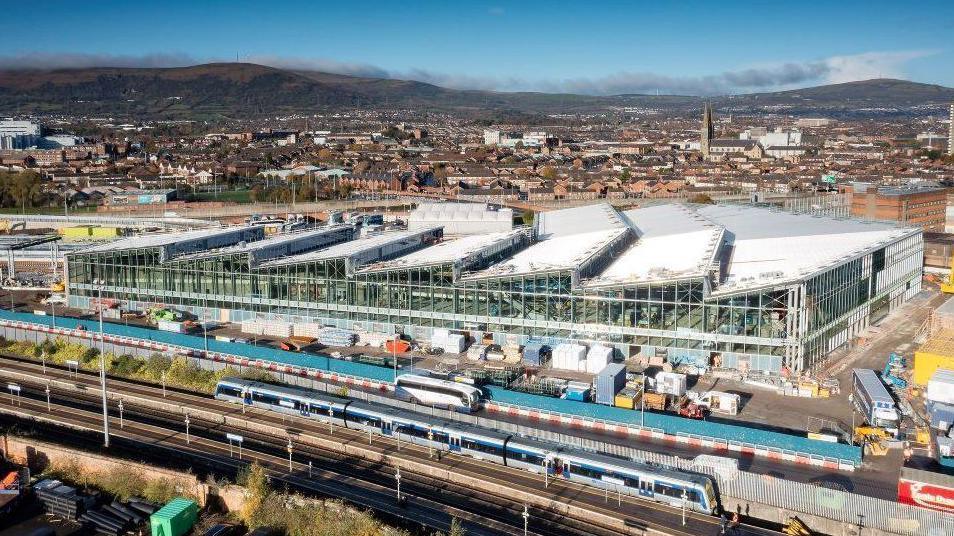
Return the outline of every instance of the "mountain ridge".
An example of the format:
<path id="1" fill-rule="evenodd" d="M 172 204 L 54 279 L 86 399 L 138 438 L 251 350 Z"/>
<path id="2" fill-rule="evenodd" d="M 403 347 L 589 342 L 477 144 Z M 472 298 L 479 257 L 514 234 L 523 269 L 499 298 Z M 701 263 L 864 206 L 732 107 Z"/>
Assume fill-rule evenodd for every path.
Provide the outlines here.
<path id="1" fill-rule="evenodd" d="M 796 115 L 828 112 L 832 115 L 846 115 L 862 107 L 914 114 L 918 109 L 954 102 L 954 88 L 895 79 L 879 79 L 823 85 L 791 90 L 708 97 L 681 95 L 626 94 L 602 96 L 566 93 L 514 92 L 451 89 L 420 81 L 372 78 L 303 70 L 291 70 L 249 63 L 212 63 L 185 67 L 157 68 L 127 68 L 103 67 L 44 70 L 0 70 L 0 113 L 67 113 L 83 115 L 107 114 L 149 118 L 251 117 L 287 113 L 301 113 L 359 108 L 372 109 L 398 108 L 480 115 L 492 112 L 522 114 L 589 113 L 639 106 L 662 108 L 677 112 L 690 111 L 705 101 L 737 111 L 784 111 Z"/>

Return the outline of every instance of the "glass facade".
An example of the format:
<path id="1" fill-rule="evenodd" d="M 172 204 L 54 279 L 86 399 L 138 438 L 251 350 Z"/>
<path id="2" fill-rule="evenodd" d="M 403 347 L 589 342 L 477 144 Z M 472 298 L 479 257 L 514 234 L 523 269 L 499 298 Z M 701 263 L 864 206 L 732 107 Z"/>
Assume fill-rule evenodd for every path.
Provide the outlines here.
<path id="1" fill-rule="evenodd" d="M 351 327 L 357 323 L 394 324 L 415 337 L 426 337 L 434 327 L 490 331 L 499 341 L 532 338 L 593 341 L 615 344 L 624 354 L 665 355 L 672 361 L 772 372 L 804 370 L 866 326 L 872 316 L 883 314 L 919 290 L 923 246 L 919 232 L 797 282 L 729 293 L 714 289 L 706 277 L 596 288 L 573 284 L 573 272 L 557 271 L 507 276 L 484 277 L 476 271 L 513 253 L 512 249 L 500 251 L 463 271 L 456 262 L 427 265 L 355 269 L 347 257 L 333 258 L 251 267 L 247 253 L 235 252 L 162 262 L 156 248 L 71 253 L 68 257 L 68 276 L 71 305 L 82 307 L 97 293 L 94 281 L 105 281 L 102 296 L 124 301 L 131 310 L 155 303 L 186 310 L 211 312 L 213 318 L 238 321 L 264 314 Z"/>

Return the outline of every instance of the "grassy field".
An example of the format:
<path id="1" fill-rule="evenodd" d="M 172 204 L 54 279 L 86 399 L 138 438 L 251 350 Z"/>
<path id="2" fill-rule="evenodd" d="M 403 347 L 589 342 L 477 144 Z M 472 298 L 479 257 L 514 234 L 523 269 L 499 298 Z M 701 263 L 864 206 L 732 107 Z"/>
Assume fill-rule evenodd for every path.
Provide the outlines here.
<path id="1" fill-rule="evenodd" d="M 197 201 L 216 201 L 240 203 L 250 203 L 252 202 L 250 190 L 229 190 L 220 192 L 217 194 L 210 192 L 206 192 L 198 193 L 189 197 Z"/>
<path id="2" fill-rule="evenodd" d="M 62 206 L 58 207 L 28 207 L 24 210 L 19 207 L 0 207 L 0 214 L 16 214 L 39 215 L 64 215 L 64 211 Z M 69 214 L 86 214 L 96 212 L 96 206 L 69 208 Z"/>

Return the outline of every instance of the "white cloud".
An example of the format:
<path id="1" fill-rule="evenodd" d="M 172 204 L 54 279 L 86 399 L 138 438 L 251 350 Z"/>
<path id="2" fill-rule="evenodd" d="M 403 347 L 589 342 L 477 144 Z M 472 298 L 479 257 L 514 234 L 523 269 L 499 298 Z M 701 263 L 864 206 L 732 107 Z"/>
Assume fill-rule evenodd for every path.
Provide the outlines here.
<path id="1" fill-rule="evenodd" d="M 371 64 L 339 61 L 327 58 L 262 55 L 242 56 L 241 61 L 294 70 L 310 70 L 364 77 L 415 80 L 455 89 L 471 89 L 505 91 L 535 91 L 605 95 L 632 93 L 654 93 L 692 95 L 714 95 L 787 89 L 826 83 L 838 83 L 883 77 L 905 78 L 907 62 L 939 53 L 931 50 L 909 50 L 905 51 L 882 51 L 830 57 L 818 60 L 770 64 L 706 75 L 690 76 L 675 76 L 649 72 L 625 71 L 600 76 L 559 79 L 530 79 L 437 72 L 426 69 L 390 70 Z M 73 53 L 21 53 L 13 55 L 0 55 L 0 68 L 17 69 L 43 69 L 93 67 L 177 67 L 217 61 L 234 61 L 230 58 L 197 58 L 181 53 L 150 54 L 139 56 Z"/>
<path id="2" fill-rule="evenodd" d="M 829 72 L 824 80 L 830 83 L 839 83 L 878 78 L 905 78 L 906 74 L 905 67 L 907 63 L 913 60 L 937 54 L 939 51 L 929 50 L 871 52 L 853 55 L 835 56 L 823 60 Z"/>

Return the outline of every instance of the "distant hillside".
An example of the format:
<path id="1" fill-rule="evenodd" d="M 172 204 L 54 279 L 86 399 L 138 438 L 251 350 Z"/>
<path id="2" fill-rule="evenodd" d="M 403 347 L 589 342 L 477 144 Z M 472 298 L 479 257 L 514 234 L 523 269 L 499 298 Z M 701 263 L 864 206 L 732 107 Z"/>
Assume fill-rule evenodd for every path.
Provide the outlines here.
<path id="1" fill-rule="evenodd" d="M 874 79 L 870 80 L 820 86 L 794 90 L 743 95 L 729 99 L 752 103 L 759 102 L 763 104 L 800 104 L 816 102 L 828 106 L 839 104 L 858 106 L 886 106 L 901 107 L 950 102 L 954 99 L 954 88 L 895 79 Z"/>
<path id="2" fill-rule="evenodd" d="M 649 107 L 677 112 L 694 112 L 702 103 L 701 97 L 633 95 L 601 96 L 523 92 L 502 92 L 450 89 L 415 81 L 365 78 L 310 71 L 294 71 L 243 63 L 219 63 L 180 68 L 102 68 L 0 71 L 0 114 L 21 113 L 59 113 L 164 119 L 238 118 L 359 108 L 371 109 L 404 108 L 455 112 L 471 116 L 602 112 L 628 107 Z M 754 112 L 781 111 L 792 114 L 821 114 L 838 115 L 892 113 L 924 114 L 954 100 L 954 89 L 899 80 L 881 79 L 778 92 L 728 96 L 710 99 L 718 110 Z"/>

